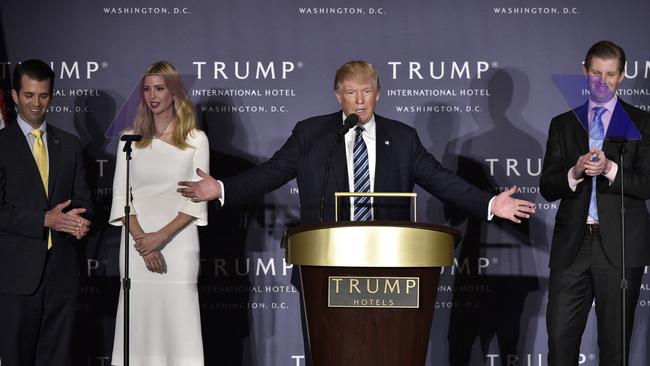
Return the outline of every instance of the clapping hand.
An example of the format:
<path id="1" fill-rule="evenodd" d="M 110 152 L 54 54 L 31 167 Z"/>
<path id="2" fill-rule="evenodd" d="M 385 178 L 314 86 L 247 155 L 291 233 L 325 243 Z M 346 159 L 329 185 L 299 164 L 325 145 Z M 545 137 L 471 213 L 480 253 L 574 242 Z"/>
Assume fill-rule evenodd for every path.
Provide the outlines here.
<path id="1" fill-rule="evenodd" d="M 603 174 L 607 174 L 612 167 L 612 163 L 605 155 L 603 151 L 593 146 L 590 151 L 580 156 L 577 161 L 573 169 L 573 176 L 575 180 L 582 179 L 586 176 L 597 176 Z"/>
<path id="2" fill-rule="evenodd" d="M 587 160 L 584 165 L 584 171 L 586 175 L 591 176 L 597 176 L 603 174 L 611 169 L 611 163 L 606 157 L 603 151 L 593 146 L 591 152 L 592 158 Z"/>
<path id="3" fill-rule="evenodd" d="M 62 211 L 71 204 L 71 200 L 66 200 L 45 213 L 44 225 L 52 230 L 70 234 L 80 239 L 88 233 L 91 222 L 80 215 L 86 211 L 86 208 L 76 208 L 72 209 L 67 212 Z"/>

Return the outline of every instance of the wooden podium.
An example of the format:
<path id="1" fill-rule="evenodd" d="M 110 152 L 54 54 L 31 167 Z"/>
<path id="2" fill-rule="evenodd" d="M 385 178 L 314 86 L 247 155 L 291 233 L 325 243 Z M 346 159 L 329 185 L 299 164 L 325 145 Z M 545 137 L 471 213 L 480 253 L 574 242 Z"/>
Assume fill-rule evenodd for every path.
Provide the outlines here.
<path id="1" fill-rule="evenodd" d="M 441 267 L 453 264 L 454 245 L 459 232 L 451 228 L 435 225 L 404 222 L 350 222 L 298 227 L 287 232 L 286 261 L 300 267 L 304 313 L 307 324 L 312 362 L 314 366 L 370 365 L 403 366 L 421 366 L 425 363 L 439 277 Z"/>

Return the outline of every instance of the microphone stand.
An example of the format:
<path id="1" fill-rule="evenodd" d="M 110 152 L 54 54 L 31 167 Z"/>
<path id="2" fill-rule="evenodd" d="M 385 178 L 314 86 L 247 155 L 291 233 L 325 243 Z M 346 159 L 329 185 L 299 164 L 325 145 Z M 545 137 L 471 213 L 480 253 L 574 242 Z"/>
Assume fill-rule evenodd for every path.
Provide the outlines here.
<path id="1" fill-rule="evenodd" d="M 323 223 L 324 213 L 324 205 L 327 182 L 328 182 L 329 174 L 331 166 L 331 161 L 337 145 L 344 141 L 344 136 L 353 126 L 357 124 L 359 117 L 353 113 L 348 116 L 344 121 L 342 126 L 337 133 L 336 140 L 329 153 L 326 165 L 321 194 L 320 204 L 319 219 L 319 223 Z"/>
<path id="2" fill-rule="evenodd" d="M 129 273 L 129 251 L 130 243 L 129 239 L 130 233 L 130 203 L 131 199 L 130 182 L 130 164 L 132 148 L 131 147 L 132 141 L 126 141 L 123 150 L 125 152 L 126 162 L 126 200 L 124 208 L 125 219 L 124 224 L 124 276 L 122 280 L 123 296 L 123 313 L 124 317 L 123 334 L 124 343 L 123 366 L 129 366 L 129 312 L 130 306 L 129 302 L 130 296 L 131 281 Z"/>
<path id="3" fill-rule="evenodd" d="M 618 145 L 619 159 L 620 183 L 620 203 L 621 225 L 621 279 L 620 283 L 622 312 L 622 332 L 621 336 L 622 352 L 622 366 L 628 366 L 627 343 L 627 298 L 628 282 L 626 276 L 626 255 L 625 232 L 625 218 L 624 189 L 624 179 L 623 168 L 625 148 L 624 143 L 626 141 L 617 141 Z"/>
<path id="4" fill-rule="evenodd" d="M 331 166 L 331 161 L 334 153 L 338 144 L 343 141 L 343 135 L 337 134 L 336 140 L 333 146 L 330 151 L 326 164 L 326 168 L 324 176 L 321 194 L 320 206 L 319 219 L 319 223 L 323 224 L 324 210 L 324 203 L 327 183 Z"/>

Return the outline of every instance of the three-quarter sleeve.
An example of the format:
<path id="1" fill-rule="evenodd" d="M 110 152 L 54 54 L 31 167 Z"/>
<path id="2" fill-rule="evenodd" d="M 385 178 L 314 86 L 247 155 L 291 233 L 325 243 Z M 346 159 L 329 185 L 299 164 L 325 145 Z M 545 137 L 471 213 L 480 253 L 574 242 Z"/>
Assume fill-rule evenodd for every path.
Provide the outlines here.
<path id="1" fill-rule="evenodd" d="M 209 143 L 207 137 L 203 131 L 194 130 L 191 135 L 190 143 L 194 149 L 192 175 L 191 180 L 196 181 L 202 179 L 196 172 L 196 169 L 199 168 L 209 174 Z M 194 202 L 188 198 L 179 211 L 195 218 L 194 223 L 199 226 L 206 226 L 208 221 L 207 216 L 207 202 Z"/>

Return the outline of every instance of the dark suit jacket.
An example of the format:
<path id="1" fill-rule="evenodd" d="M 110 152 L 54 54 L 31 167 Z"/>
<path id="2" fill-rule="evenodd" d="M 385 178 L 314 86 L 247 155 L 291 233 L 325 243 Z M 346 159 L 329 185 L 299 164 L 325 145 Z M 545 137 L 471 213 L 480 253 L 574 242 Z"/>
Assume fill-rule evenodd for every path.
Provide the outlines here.
<path id="1" fill-rule="evenodd" d="M 49 158 L 49 197 L 47 197 L 31 150 L 17 122 L 13 121 L 9 126 L 0 131 L 0 293 L 25 295 L 33 293 L 37 288 L 43 273 L 47 252 L 47 231 L 43 224 L 46 211 L 67 200 L 72 199 L 71 207 L 86 207 L 87 215 L 91 214 L 90 196 L 86 182 L 78 139 L 74 136 L 52 126 L 47 126 L 47 142 Z M 53 251 L 57 250 L 56 276 L 62 290 L 75 290 L 78 286 L 78 260 L 74 244 L 76 240 L 72 235 L 52 231 Z"/>
<path id="2" fill-rule="evenodd" d="M 612 265 L 619 267 L 621 259 L 620 250 L 621 227 L 620 210 L 620 182 L 623 175 L 625 186 L 626 229 L 627 263 L 629 267 L 640 267 L 650 263 L 650 242 L 648 214 L 644 201 L 650 197 L 650 115 L 620 100 L 614 110 L 603 146 L 607 158 L 615 162 L 619 162 L 618 145 L 606 139 L 612 136 L 613 131 L 620 131 L 624 129 L 625 121 L 631 121 L 642 134 L 641 140 L 625 142 L 624 166 L 619 168 L 612 186 L 604 176 L 597 177 L 597 200 L 599 220 L 604 251 Z M 550 126 L 540 185 L 541 194 L 548 201 L 561 200 L 556 216 L 550 258 L 550 267 L 561 269 L 569 267 L 577 254 L 583 239 L 593 181 L 588 177 L 577 186 L 575 193 L 569 188 L 567 176 L 569 169 L 574 166 L 579 156 L 585 154 L 588 150 L 587 104 L 578 108 L 553 118 Z"/>
<path id="3" fill-rule="evenodd" d="M 318 223 L 321 193 L 327 158 L 331 148 L 335 149 L 325 195 L 326 199 L 324 221 L 331 222 L 334 218 L 334 192 L 349 192 L 348 178 L 344 143 L 336 144 L 336 135 L 342 124 L 342 111 L 331 114 L 315 117 L 299 122 L 286 142 L 268 161 L 239 175 L 223 179 L 225 191 L 225 206 L 238 205 L 257 198 L 280 187 L 296 177 L 299 190 L 301 224 Z M 402 123 L 375 115 L 376 125 L 376 159 L 374 192 L 411 192 L 416 183 L 444 202 L 458 207 L 485 220 L 491 195 L 474 187 L 443 167 L 422 145 L 416 132 L 413 128 Z M 373 204 L 375 220 L 410 220 L 410 199 L 376 198 Z M 339 204 L 339 219 L 349 220 L 349 200 L 343 198 Z"/>

